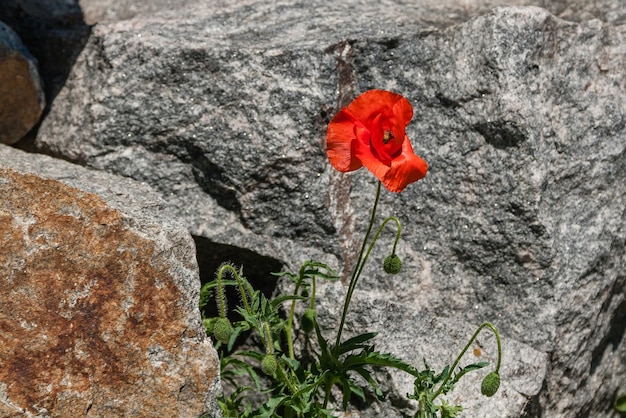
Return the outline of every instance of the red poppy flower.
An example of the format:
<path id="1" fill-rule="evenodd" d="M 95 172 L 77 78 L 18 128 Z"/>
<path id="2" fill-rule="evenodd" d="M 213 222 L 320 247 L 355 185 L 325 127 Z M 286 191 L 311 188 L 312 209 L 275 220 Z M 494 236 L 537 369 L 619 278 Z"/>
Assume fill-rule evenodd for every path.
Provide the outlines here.
<path id="1" fill-rule="evenodd" d="M 387 91 L 379 90 L 370 90 L 360 95 L 338 113 L 331 121 L 328 126 L 326 146 L 330 162 L 337 171 L 347 172 L 356 170 L 364 166 L 376 176 L 389 191 L 401 192 L 407 185 L 424 177 L 428 169 L 427 163 L 415 154 L 404 130 L 413 116 L 412 106 L 404 96 Z"/>

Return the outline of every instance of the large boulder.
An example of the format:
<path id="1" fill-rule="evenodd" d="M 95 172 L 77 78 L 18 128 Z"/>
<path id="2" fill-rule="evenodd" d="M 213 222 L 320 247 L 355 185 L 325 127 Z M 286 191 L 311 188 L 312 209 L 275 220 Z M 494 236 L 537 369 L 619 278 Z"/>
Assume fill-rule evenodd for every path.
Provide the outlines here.
<path id="1" fill-rule="evenodd" d="M 216 398 L 219 389 L 219 364 L 210 340 L 206 337 L 198 309 L 199 283 L 193 242 L 185 228 L 161 215 L 162 202 L 150 189 L 131 180 L 89 170 L 44 156 L 31 155 L 0 145 L 0 268 L 3 273 L 0 281 L 0 416 L 50 417 L 109 416 L 153 417 L 158 416 L 179 417 L 218 416 Z"/>
<path id="2" fill-rule="evenodd" d="M 434 25 L 408 5 L 378 6 L 378 2 L 353 1 L 322 7 L 321 2 L 267 2 L 218 3 L 97 24 L 36 139 L 37 149 L 84 165 L 149 183 L 163 195 L 168 212 L 182 220 L 197 240 L 216 242 L 297 268 L 302 259 L 319 258 L 348 273 L 356 257 L 376 188 L 371 175 L 363 170 L 351 175 L 339 175 L 328 166 L 324 150 L 325 126 L 331 116 L 358 93 L 374 87 L 402 92 L 413 103 L 416 117 L 407 130 L 416 151 L 430 163 L 430 175 L 399 195 L 383 194 L 380 215 L 397 215 L 403 222 L 404 278 L 388 279 L 378 267 L 387 251 L 382 250 L 365 270 L 361 285 L 375 298 L 392 298 L 412 315 L 411 308 L 445 320 L 461 318 L 471 324 L 492 320 L 508 339 L 533 347 L 537 365 L 549 353 L 547 371 L 537 392 L 523 394 L 528 401 L 524 413 L 544 416 L 605 415 L 626 376 L 624 330 L 625 207 L 626 105 L 624 85 L 626 62 L 625 29 L 620 13 L 596 13 L 603 20 L 564 21 L 537 7 L 499 8 L 461 24 L 444 16 Z M 440 355 L 448 361 L 456 347 L 444 346 Z"/>

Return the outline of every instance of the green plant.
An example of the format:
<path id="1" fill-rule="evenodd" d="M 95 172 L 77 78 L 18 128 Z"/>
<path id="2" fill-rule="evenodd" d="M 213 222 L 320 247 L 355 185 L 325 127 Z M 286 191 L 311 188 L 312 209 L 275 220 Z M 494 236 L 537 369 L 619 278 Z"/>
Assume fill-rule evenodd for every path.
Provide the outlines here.
<path id="1" fill-rule="evenodd" d="M 382 400 L 384 395 L 372 373 L 378 368 L 392 368 L 414 376 L 414 392 L 406 396 L 418 403 L 417 418 L 454 417 L 463 409 L 458 405 L 450 405 L 439 397 L 452 391 L 457 382 L 467 373 L 487 366 L 486 361 L 458 368 L 461 359 L 483 328 L 488 327 L 496 336 L 498 355 L 497 367 L 482 380 L 481 392 L 486 396 L 494 396 L 500 385 L 501 344 L 497 329 L 489 322 L 480 326 L 452 364 L 436 374 L 424 359 L 422 370 L 399 358 L 376 350 L 374 341 L 376 333 L 366 332 L 343 341 L 342 336 L 353 294 L 366 263 L 386 225 L 395 225 L 396 235 L 391 254 L 384 259 L 383 270 L 389 274 L 398 274 L 403 264 L 396 253 L 402 223 L 395 217 L 389 217 L 382 222 L 372 237 L 382 185 L 391 191 L 399 192 L 410 183 L 425 177 L 427 164 L 414 154 L 404 130 L 412 115 L 412 109 L 405 98 L 393 93 L 375 90 L 361 95 L 330 122 L 327 139 L 329 160 L 339 171 L 352 171 L 364 165 L 380 179 L 368 227 L 350 279 L 337 332 L 331 344 L 324 336 L 317 321 L 316 306 L 317 281 L 322 280 L 333 281 L 339 278 L 330 266 L 314 261 L 305 261 L 297 273 L 282 272 L 275 275 L 290 280 L 294 292 L 268 298 L 253 287 L 243 274 L 243 269 L 228 263 L 222 264 L 217 271 L 215 280 L 202 286 L 200 304 L 202 309 L 215 295 L 218 317 L 203 319 L 208 334 L 214 336 L 220 354 L 222 379 L 236 389 L 219 400 L 224 417 L 332 417 L 337 409 L 345 410 L 355 397 L 366 402 L 366 394 L 372 393 Z M 235 311 L 237 318 L 232 322 L 227 316 L 226 286 L 233 286 L 240 296 Z M 245 348 L 234 348 L 243 335 L 252 335 L 258 343 Z M 306 335 L 306 344 L 297 357 L 294 342 L 298 336 L 296 330 Z M 301 313 L 299 330 L 294 327 L 297 311 Z M 298 302 L 304 305 L 301 310 L 296 309 Z"/>
<path id="2" fill-rule="evenodd" d="M 331 417 L 334 411 L 328 407 L 331 401 L 345 410 L 353 397 L 366 401 L 366 391 L 370 390 L 382 400 L 383 394 L 372 374 L 372 367 L 390 367 L 403 371 L 415 377 L 414 392 L 407 397 L 418 402 L 417 418 L 454 417 L 462 408 L 457 405 L 450 405 L 444 400 L 437 402 L 439 396 L 449 393 L 464 374 L 487 366 L 486 361 L 456 369 L 460 360 L 483 328 L 488 327 L 494 332 L 498 346 L 498 362 L 495 370 L 485 377 L 481 390 L 484 395 L 491 396 L 498 390 L 501 349 L 499 336 L 495 327 L 488 322 L 479 327 L 451 366 L 445 367 L 441 373 L 435 373 L 425 360 L 423 371 L 390 354 L 377 352 L 373 341 L 376 333 L 367 332 L 341 342 L 341 337 L 352 295 L 364 266 L 384 227 L 391 221 L 398 227 L 391 257 L 397 258 L 395 250 L 400 234 L 400 222 L 396 217 L 389 217 L 381 224 L 369 245 L 363 245 L 347 291 L 343 312 L 335 343 L 331 345 L 324 337 L 318 325 L 315 310 L 317 280 L 337 280 L 338 276 L 330 267 L 322 263 L 310 261 L 304 263 L 297 274 L 282 272 L 275 275 L 288 278 L 294 286 L 294 293 L 269 299 L 251 286 L 241 270 L 226 262 L 218 269 L 215 280 L 204 285 L 201 292 L 201 309 L 210 300 L 209 294 L 214 293 L 218 309 L 218 317 L 204 320 L 208 334 L 214 335 L 221 358 L 222 379 L 238 389 L 219 401 L 225 417 Z M 300 330 L 317 342 L 310 345 L 313 356 L 305 361 L 296 358 L 294 350 L 294 322 L 297 302 L 306 306 L 301 317 Z M 235 311 L 241 318 L 231 324 L 226 315 L 225 285 L 237 287 L 240 302 Z M 261 349 L 232 350 L 241 333 L 250 331 L 259 336 Z M 380 194 L 379 184 L 372 217 L 365 242 L 371 233 Z M 254 408 L 249 397 L 260 395 L 267 399 Z M 334 387 L 341 389 L 341 399 L 331 399 Z M 286 314 L 281 314 L 281 308 L 286 301 L 290 307 Z M 246 377 L 247 384 L 242 383 L 242 377 Z"/>
<path id="3" fill-rule="evenodd" d="M 626 394 L 621 394 L 623 395 L 618 396 L 614 404 L 614 409 L 623 415 L 626 414 Z"/>

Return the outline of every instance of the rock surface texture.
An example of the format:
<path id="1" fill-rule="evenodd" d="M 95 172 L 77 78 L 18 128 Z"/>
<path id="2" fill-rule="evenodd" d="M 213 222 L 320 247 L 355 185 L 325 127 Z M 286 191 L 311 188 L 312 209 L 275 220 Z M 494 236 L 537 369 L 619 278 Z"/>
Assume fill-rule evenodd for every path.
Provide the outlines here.
<path id="1" fill-rule="evenodd" d="M 0 143 L 13 144 L 19 141 L 39 120 L 45 105 L 44 93 L 38 71 L 36 61 L 24 46 L 16 33 L 4 23 L 0 22 Z"/>
<path id="2" fill-rule="evenodd" d="M 216 353 L 204 333 L 197 308 L 199 285 L 193 242 L 185 229 L 159 215 L 162 202 L 149 189 L 130 180 L 92 171 L 44 156 L 31 155 L 6 147 L 0 147 L 0 269 L 3 273 L 0 284 L 0 417 L 155 417 L 196 417 L 204 413 L 215 415 L 215 397 L 219 389 Z"/>
<path id="3" fill-rule="evenodd" d="M 488 320 L 496 324 L 508 341 L 509 356 L 523 349 L 530 365 L 503 374 L 502 382 L 515 382 L 515 374 L 534 384 L 508 386 L 518 395 L 474 399 L 503 417 L 534 416 L 554 417 L 611 416 L 611 405 L 626 376 L 625 314 L 626 225 L 626 31 L 623 1 L 525 2 L 546 7 L 490 8 L 522 2 L 448 2 L 426 2 L 310 1 L 185 2 L 186 8 L 159 11 L 138 0 L 104 14 L 99 0 L 81 2 L 96 24 L 66 83 L 56 99 L 36 138 L 36 149 L 76 163 L 148 183 L 162 195 L 167 213 L 180 219 L 196 237 L 253 252 L 296 269 L 305 258 L 323 259 L 347 273 L 354 261 L 368 217 L 376 187 L 372 176 L 364 170 L 345 176 L 331 170 L 324 153 L 325 126 L 334 113 L 361 92 L 373 88 L 391 89 L 409 98 L 416 113 L 407 131 L 416 152 L 430 163 L 429 176 L 399 195 L 383 194 L 380 215 L 396 215 L 403 221 L 403 240 L 398 252 L 405 262 L 402 276 L 387 277 L 379 266 L 387 252 L 383 248 L 367 268 L 359 288 L 367 293 L 362 300 L 394 301 L 408 319 L 419 313 L 449 326 L 456 344 L 440 344 L 438 361 L 450 361 L 464 343 L 461 330 Z M 332 316 L 342 293 L 329 290 L 321 306 Z M 389 337 L 429 341 L 428 327 L 418 327 L 423 331 Z M 369 309 L 373 329 L 389 321 Z M 466 416 L 482 416 L 479 409 L 469 409 Z"/>

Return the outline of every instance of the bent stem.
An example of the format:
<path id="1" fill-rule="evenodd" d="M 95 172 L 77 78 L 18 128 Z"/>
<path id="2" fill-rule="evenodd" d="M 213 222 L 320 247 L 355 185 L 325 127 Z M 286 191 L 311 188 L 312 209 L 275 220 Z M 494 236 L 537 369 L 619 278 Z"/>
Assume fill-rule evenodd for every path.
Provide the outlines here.
<path id="1" fill-rule="evenodd" d="M 295 312 L 296 299 L 292 300 L 290 311 L 285 329 L 286 338 L 288 347 L 288 352 L 289 358 L 294 359 L 295 357 L 292 338 L 293 320 Z M 303 271 L 307 263 L 302 265 L 298 277 L 293 296 L 297 296 L 302 280 L 303 275 Z"/>
<path id="2" fill-rule="evenodd" d="M 241 276 L 243 272 L 241 269 L 238 273 L 234 266 L 228 263 L 224 263 L 219 267 L 216 279 L 217 282 L 216 293 L 219 317 L 225 318 L 227 313 L 226 310 L 226 299 L 223 287 L 222 278 L 225 272 L 230 273 L 236 281 L 239 289 L 239 292 L 245 308 L 248 314 L 252 314 L 245 287 L 245 284 Z"/>
<path id="3" fill-rule="evenodd" d="M 285 331 L 288 348 L 288 354 L 291 359 L 295 359 L 293 344 L 293 321 L 295 313 L 296 300 L 295 297 L 292 301 Z M 312 263 L 311 261 L 307 261 L 301 266 L 294 291 L 293 296 L 296 297 L 304 279 L 305 271 Z M 313 309 L 315 302 L 315 296 L 316 286 L 315 275 L 312 278 L 312 293 L 310 305 Z"/>
<path id="4" fill-rule="evenodd" d="M 481 330 L 486 327 L 490 328 L 496 337 L 498 354 L 497 362 L 495 372 L 498 373 L 501 365 L 501 361 L 502 353 L 500 337 L 498 332 L 494 325 L 488 322 L 487 322 L 480 325 L 471 338 L 456 359 L 452 366 L 449 370 L 444 380 L 441 384 L 436 392 L 432 396 L 430 400 L 432 401 L 440 395 L 455 369 L 458 365 L 461 359 L 474 341 L 477 337 Z"/>
<path id="5" fill-rule="evenodd" d="M 337 332 L 336 343 L 335 341 L 334 351 L 337 351 L 341 341 L 341 337 L 344 326 L 347 313 L 351 299 L 354 290 L 364 263 L 363 257 L 367 242 L 371 233 L 376 214 L 377 206 L 379 201 L 382 183 L 379 180 L 375 200 L 368 228 L 354 269 L 351 278 L 344 303 L 342 315 L 339 327 Z"/>
<path id="6" fill-rule="evenodd" d="M 400 237 L 401 231 L 401 224 L 398 218 L 394 217 L 387 217 L 378 229 L 368 249 L 356 277 L 359 277 L 366 262 L 379 236 L 387 223 L 391 221 L 395 222 L 397 227 L 396 237 L 393 245 L 392 254 L 395 254 L 398 242 Z"/>

